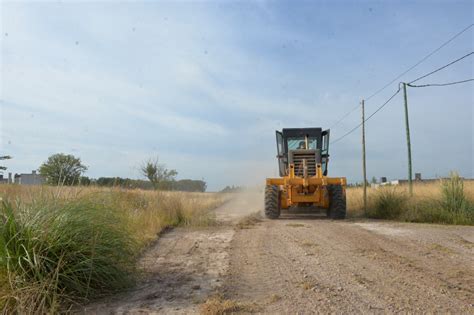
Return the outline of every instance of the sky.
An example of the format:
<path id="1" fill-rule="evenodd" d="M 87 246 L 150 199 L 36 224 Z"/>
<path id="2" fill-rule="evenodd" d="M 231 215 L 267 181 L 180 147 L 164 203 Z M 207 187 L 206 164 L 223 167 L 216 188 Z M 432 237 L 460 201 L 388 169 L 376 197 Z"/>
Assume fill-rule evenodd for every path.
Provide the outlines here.
<path id="1" fill-rule="evenodd" d="M 2 2 L 0 30 L 0 155 L 10 155 L 14 158 L 2 163 L 12 172 L 24 173 L 36 169 L 52 154 L 61 152 L 78 156 L 88 168 L 86 175 L 91 177 L 112 176 L 140 178 L 139 166 L 144 160 L 157 156 L 167 167 L 178 170 L 178 178 L 205 179 L 211 192 L 229 185 L 263 185 L 265 178 L 277 176 L 275 131 L 284 128 L 314 127 L 331 128 L 331 139 L 336 140 L 361 122 L 360 109 L 356 109 L 337 125 L 332 125 L 366 98 L 416 63 L 454 35 L 474 22 L 474 3 L 470 1 L 222 1 L 130 1 L 124 2 L 100 1 Z M 408 88 L 408 102 L 414 172 L 420 172 L 426 178 L 446 175 L 455 169 L 464 177 L 473 177 L 473 120 L 474 88 L 472 82 L 448 87 Z M 407 178 L 407 152 L 404 119 L 403 94 L 399 94 L 366 123 L 367 177 Z M 396 91 L 400 81 L 410 81 L 474 50 L 474 26 L 366 102 L 366 115 L 370 114 Z M 359 129 L 330 146 L 329 176 L 347 176 L 349 182 L 362 180 L 361 133 Z M 473 78 L 473 56 L 416 83 L 443 83 Z"/>

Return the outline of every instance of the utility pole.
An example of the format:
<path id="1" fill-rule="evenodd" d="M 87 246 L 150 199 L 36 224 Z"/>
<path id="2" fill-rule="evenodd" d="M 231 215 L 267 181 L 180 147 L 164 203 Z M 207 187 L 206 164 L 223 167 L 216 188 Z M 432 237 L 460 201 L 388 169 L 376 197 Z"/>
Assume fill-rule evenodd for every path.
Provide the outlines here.
<path id="1" fill-rule="evenodd" d="M 365 109 L 364 100 L 361 101 L 362 111 L 362 154 L 363 166 L 362 164 L 363 170 L 363 188 L 364 196 L 363 194 L 364 200 L 364 212 L 367 213 L 367 185 L 366 164 L 366 159 L 365 138 Z"/>
<path id="2" fill-rule="evenodd" d="M 407 140 L 408 158 L 408 174 L 409 192 L 410 196 L 413 196 L 413 192 L 412 173 L 412 165 L 411 148 L 410 133 L 409 124 L 408 111 L 407 92 L 406 87 L 406 83 L 401 83 L 403 84 L 404 100 L 405 115 L 406 133 Z"/>

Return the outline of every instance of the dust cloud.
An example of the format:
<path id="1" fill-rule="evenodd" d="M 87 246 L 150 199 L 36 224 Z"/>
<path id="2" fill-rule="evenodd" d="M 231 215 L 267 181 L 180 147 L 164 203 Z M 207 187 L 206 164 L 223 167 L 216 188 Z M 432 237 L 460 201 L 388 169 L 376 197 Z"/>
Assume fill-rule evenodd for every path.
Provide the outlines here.
<path id="1" fill-rule="evenodd" d="M 263 212 L 264 194 L 263 185 L 262 187 L 250 188 L 246 189 L 241 192 L 235 193 L 233 197 L 227 202 L 219 207 L 216 211 L 216 217 L 219 222 L 231 223 L 235 223 L 245 216 L 259 212 Z"/>

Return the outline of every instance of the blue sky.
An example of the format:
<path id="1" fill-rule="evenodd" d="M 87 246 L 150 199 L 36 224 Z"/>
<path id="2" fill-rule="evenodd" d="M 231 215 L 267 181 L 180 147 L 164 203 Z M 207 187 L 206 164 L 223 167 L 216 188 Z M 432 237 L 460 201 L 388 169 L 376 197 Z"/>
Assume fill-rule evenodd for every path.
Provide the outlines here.
<path id="1" fill-rule="evenodd" d="M 89 168 L 87 175 L 94 177 L 105 176 L 140 177 L 138 167 L 143 160 L 156 155 L 169 167 L 177 169 L 181 178 L 205 179 L 212 191 L 231 184 L 262 184 L 266 176 L 277 176 L 274 130 L 286 127 L 329 127 L 366 97 L 390 81 L 449 38 L 474 21 L 474 4 L 470 1 L 339 1 L 289 2 L 263 1 L 229 2 L 64 2 L 1 2 L 1 124 L 0 151 L 15 158 L 4 163 L 14 172 L 27 172 L 36 168 L 53 153 L 62 152 L 78 155 Z M 414 171 L 422 173 L 424 177 L 443 176 L 455 169 L 468 178 L 473 176 L 473 84 L 468 84 L 440 88 L 408 89 Z M 402 95 L 398 96 L 367 123 L 367 160 L 369 177 L 406 178 L 406 150 Z M 361 180 L 360 130 L 331 146 L 330 175 L 347 176 L 350 181 Z M 474 50 L 474 32 L 472 28 L 402 78 L 407 81 L 430 71 Z M 439 83 L 473 78 L 473 59 L 469 58 L 418 83 Z M 356 111 L 331 130 L 332 139 L 338 138 L 360 122 L 360 112 Z M 396 90 L 398 81 L 365 104 L 368 115 Z"/>

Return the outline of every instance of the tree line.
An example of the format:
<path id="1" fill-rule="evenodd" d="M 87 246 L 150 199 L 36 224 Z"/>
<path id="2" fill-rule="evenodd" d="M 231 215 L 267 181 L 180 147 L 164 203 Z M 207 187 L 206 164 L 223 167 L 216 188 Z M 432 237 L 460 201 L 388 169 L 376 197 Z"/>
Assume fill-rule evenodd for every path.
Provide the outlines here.
<path id="1" fill-rule="evenodd" d="M 78 185 L 87 186 L 92 185 L 104 187 L 114 187 L 165 190 L 173 190 L 195 192 L 204 192 L 207 187 L 206 181 L 202 180 L 183 179 L 179 180 L 175 179 L 179 172 L 173 169 L 169 169 L 156 158 L 150 159 L 142 163 L 140 167 L 140 174 L 148 180 L 116 177 L 100 177 L 96 179 L 85 176 L 84 175 L 88 168 L 82 162 L 80 158 L 62 153 L 51 155 L 40 167 L 39 172 L 48 185 Z"/>

